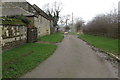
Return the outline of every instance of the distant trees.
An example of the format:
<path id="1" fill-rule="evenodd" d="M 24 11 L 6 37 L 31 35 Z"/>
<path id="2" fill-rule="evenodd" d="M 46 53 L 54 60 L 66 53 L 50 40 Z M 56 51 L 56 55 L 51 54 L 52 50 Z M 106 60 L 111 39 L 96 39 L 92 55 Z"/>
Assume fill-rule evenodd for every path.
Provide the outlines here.
<path id="1" fill-rule="evenodd" d="M 113 9 L 113 10 L 106 14 L 102 14 L 98 15 L 95 17 L 93 18 L 95 19 L 93 19 L 86 24 L 83 28 L 83 32 L 87 34 L 89 34 L 103 36 L 115 38 L 118 38 L 118 35 L 120 35 L 118 32 L 118 14 L 116 9 Z"/>
<path id="2" fill-rule="evenodd" d="M 64 25 L 65 29 L 65 31 L 69 31 L 70 29 L 70 24 L 69 26 L 70 22 L 70 15 L 68 13 L 67 15 L 61 16 L 60 19 L 60 23 Z"/>
<path id="3" fill-rule="evenodd" d="M 84 22 L 82 19 L 83 18 L 79 19 L 78 19 L 75 24 L 76 25 L 74 25 L 77 32 L 79 32 L 80 31 L 82 26 L 83 26 Z"/>

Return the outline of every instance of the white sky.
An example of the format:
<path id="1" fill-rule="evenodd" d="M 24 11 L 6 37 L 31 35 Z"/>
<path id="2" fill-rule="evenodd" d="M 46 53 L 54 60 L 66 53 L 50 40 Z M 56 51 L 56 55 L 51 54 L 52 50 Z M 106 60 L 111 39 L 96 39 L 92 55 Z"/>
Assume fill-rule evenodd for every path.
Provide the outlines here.
<path id="1" fill-rule="evenodd" d="M 81 17 L 84 19 L 82 20 L 88 21 L 90 20 L 98 14 L 103 13 L 109 12 L 113 7 L 113 6 L 117 8 L 118 6 L 118 1 L 120 1 L 120 0 L 26 0 L 32 4 L 34 4 L 38 5 L 41 9 L 45 4 L 50 3 L 50 4 L 56 1 L 58 2 L 62 2 L 63 4 L 63 8 L 61 13 L 62 17 L 64 15 L 70 14 L 71 15 L 73 11 L 74 17 Z"/>

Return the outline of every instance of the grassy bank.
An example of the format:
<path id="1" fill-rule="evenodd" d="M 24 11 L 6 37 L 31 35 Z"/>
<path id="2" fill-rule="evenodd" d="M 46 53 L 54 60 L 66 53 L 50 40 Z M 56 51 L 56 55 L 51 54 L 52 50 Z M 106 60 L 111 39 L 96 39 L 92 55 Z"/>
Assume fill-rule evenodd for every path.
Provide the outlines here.
<path id="1" fill-rule="evenodd" d="M 11 50 L 4 52 L 3 53 L 3 78 L 14 78 L 19 77 L 25 73 L 31 70 L 36 67 L 39 63 L 43 61 L 51 55 L 52 55 L 52 54 L 56 48 L 56 46 L 54 45 L 44 44 L 32 43 L 28 43 L 30 44 L 26 44 L 21 46 L 17 48 L 15 48 Z"/>
<path id="2" fill-rule="evenodd" d="M 86 41 L 97 48 L 99 48 L 105 51 L 113 53 L 116 55 L 116 54 L 120 53 L 118 50 L 118 40 L 117 39 L 113 39 L 109 38 L 96 36 L 88 35 L 80 35 L 80 38 Z"/>
<path id="3" fill-rule="evenodd" d="M 64 37 L 62 33 L 54 33 L 56 34 L 47 35 L 39 38 L 40 41 L 53 42 L 54 43 L 61 42 Z"/>

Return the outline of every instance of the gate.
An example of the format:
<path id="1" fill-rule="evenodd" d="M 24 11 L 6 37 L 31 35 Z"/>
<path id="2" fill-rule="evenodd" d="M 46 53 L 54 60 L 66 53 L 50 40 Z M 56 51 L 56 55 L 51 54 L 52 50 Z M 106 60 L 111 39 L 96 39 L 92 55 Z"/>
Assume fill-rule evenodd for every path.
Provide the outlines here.
<path id="1" fill-rule="evenodd" d="M 27 41 L 28 43 L 37 42 L 37 28 L 27 28 Z"/>

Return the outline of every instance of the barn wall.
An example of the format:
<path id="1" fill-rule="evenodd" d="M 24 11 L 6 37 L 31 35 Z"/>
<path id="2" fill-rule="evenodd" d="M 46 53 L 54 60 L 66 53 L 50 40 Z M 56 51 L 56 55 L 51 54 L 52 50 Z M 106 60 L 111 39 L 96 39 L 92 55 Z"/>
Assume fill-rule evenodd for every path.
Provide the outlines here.
<path id="1" fill-rule="evenodd" d="M 1 31 L 0 32 L 3 32 L 1 33 L 0 34 L 1 34 L 1 38 L 2 50 L 5 51 L 11 49 L 15 47 L 17 47 L 25 43 L 26 43 L 27 35 L 27 27 L 23 26 L 13 26 L 8 25 L 4 26 L 0 26 L 0 30 L 3 30 Z"/>
<path id="2" fill-rule="evenodd" d="M 40 29 L 40 36 L 49 35 L 50 33 L 50 21 L 45 18 L 41 16 L 41 25 L 39 31 Z"/>
<path id="3" fill-rule="evenodd" d="M 50 28 L 51 24 L 50 26 L 50 20 L 48 20 L 40 15 L 38 16 L 40 17 L 35 17 L 34 20 L 35 27 L 38 29 L 38 37 L 46 35 L 49 35 L 50 33 Z"/>

